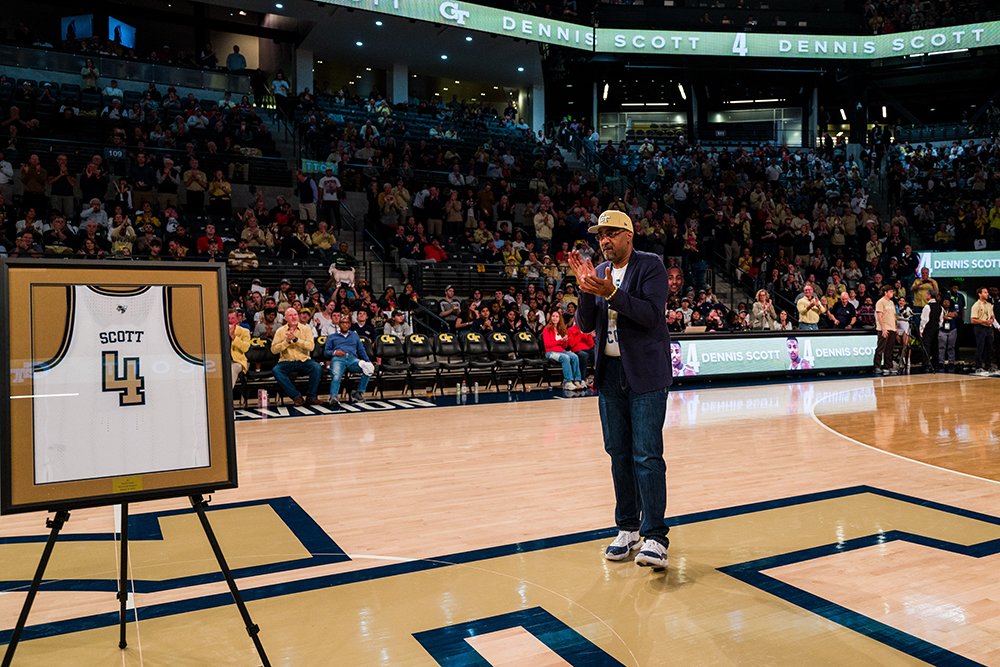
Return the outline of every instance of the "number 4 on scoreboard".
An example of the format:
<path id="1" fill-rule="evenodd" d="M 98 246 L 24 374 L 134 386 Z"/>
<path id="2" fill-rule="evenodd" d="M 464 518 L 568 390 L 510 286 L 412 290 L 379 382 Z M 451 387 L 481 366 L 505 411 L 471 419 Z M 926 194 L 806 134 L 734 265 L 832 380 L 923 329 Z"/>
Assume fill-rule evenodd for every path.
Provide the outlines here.
<path id="1" fill-rule="evenodd" d="M 122 359 L 124 367 L 119 373 L 119 353 L 115 351 L 104 351 L 102 355 L 102 392 L 119 392 L 119 406 L 145 405 L 144 377 L 139 374 L 140 366 L 138 357 L 126 357 Z"/>
<path id="2" fill-rule="evenodd" d="M 748 54 L 747 41 L 747 37 L 746 33 L 736 33 L 733 44 L 732 52 L 741 56 L 745 56 Z"/>

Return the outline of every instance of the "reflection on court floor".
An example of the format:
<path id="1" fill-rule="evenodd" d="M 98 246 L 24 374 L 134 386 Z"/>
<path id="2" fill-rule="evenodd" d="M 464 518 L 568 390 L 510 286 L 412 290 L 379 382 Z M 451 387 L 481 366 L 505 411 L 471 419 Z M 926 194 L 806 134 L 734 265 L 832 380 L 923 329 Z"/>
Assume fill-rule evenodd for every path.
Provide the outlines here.
<path id="1" fill-rule="evenodd" d="M 903 455 L 901 420 L 888 437 L 874 427 L 888 400 L 931 423 L 978 433 L 975 418 L 996 418 L 982 408 L 962 423 L 954 398 L 973 391 L 982 405 L 996 394 L 991 380 L 941 381 L 896 379 L 747 387 L 672 393 L 667 425 L 672 564 L 664 575 L 602 558 L 602 551 L 613 532 L 608 526 L 610 492 L 593 399 L 442 409 L 293 420 L 311 429 L 286 439 L 279 424 L 247 423 L 240 435 L 242 486 L 219 497 L 211 514 L 275 664 L 470 665 L 911 664 L 998 664 L 1000 531 L 998 484 L 883 454 L 879 446 Z M 254 653 L 190 513 L 155 506 L 129 524 L 136 539 L 133 560 L 138 622 L 123 664 L 253 665 Z M 99 665 L 118 663 L 113 532 L 96 528 L 104 518 L 81 513 L 79 527 L 56 552 L 38 612 L 17 655 L 24 664 Z M 39 550 L 39 514 L 0 521 L 0 559 L 5 565 L 0 591 L 23 589 Z M 6 640 L 22 595 L 0 595 L 1 641 Z M 942 396 L 950 396 L 948 417 L 941 414 Z M 870 429 L 849 430 L 865 419 Z"/>

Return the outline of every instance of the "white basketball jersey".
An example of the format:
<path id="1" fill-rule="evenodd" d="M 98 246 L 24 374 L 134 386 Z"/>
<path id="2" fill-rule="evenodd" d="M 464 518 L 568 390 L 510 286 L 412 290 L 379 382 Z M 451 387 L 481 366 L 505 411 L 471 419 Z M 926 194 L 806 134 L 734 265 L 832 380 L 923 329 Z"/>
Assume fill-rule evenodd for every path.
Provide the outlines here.
<path id="1" fill-rule="evenodd" d="M 123 294 L 88 286 L 70 286 L 66 334 L 57 357 L 33 367 L 34 458 L 36 484 L 91 479 L 205 467 L 210 463 L 205 362 L 184 352 L 176 340 L 170 318 L 170 294 L 166 286 L 142 287 Z"/>

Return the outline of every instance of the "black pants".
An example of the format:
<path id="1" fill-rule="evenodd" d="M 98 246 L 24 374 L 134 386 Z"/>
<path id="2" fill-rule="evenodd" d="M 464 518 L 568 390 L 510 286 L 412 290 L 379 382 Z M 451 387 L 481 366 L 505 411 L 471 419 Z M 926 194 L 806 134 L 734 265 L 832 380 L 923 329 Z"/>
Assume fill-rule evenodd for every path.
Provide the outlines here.
<path id="1" fill-rule="evenodd" d="M 891 331 L 885 336 L 882 331 L 878 333 L 877 345 L 874 360 L 874 367 L 888 370 L 892 368 L 892 357 L 896 341 L 897 335 L 896 331 Z"/>
<path id="2" fill-rule="evenodd" d="M 993 331 L 991 326 L 983 325 L 975 325 L 976 348 L 975 365 L 976 368 L 989 369 L 991 364 L 993 336 Z"/>
<path id="3" fill-rule="evenodd" d="M 925 358 L 925 367 L 930 369 L 934 367 L 938 358 L 938 343 L 939 327 L 935 326 L 927 325 L 924 330 L 922 338 L 922 343 L 924 348 Z"/>
<path id="4" fill-rule="evenodd" d="M 205 191 L 192 191 L 188 190 L 186 193 L 186 212 L 193 214 L 200 214 L 204 209 L 205 195 Z"/>
<path id="5" fill-rule="evenodd" d="M 341 206 L 340 201 L 323 200 L 322 203 L 323 218 L 333 230 L 340 231 L 342 227 L 341 210 Z"/>

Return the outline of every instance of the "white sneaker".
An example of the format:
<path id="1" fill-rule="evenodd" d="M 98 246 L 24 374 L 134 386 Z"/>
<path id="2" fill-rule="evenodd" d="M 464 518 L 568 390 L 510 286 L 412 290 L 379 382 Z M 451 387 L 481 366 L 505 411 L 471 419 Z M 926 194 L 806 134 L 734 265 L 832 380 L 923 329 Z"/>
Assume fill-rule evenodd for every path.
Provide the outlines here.
<path id="1" fill-rule="evenodd" d="M 605 556 L 607 560 L 614 561 L 622 561 L 628 559 L 630 552 L 640 543 L 640 536 L 638 531 L 620 531 L 615 539 L 605 550 Z"/>
<path id="2" fill-rule="evenodd" d="M 646 539 L 635 559 L 636 564 L 643 567 L 651 567 L 658 570 L 667 568 L 668 562 L 667 548 L 660 543 L 654 540 Z"/>
<path id="3" fill-rule="evenodd" d="M 576 381 L 575 383 L 574 381 L 574 386 L 575 390 L 583 390 L 587 388 L 586 384 L 585 384 L 581 381 Z"/>
<path id="4" fill-rule="evenodd" d="M 985 369 L 980 368 L 975 371 L 974 375 L 984 377 L 990 376 L 990 372 Z"/>

